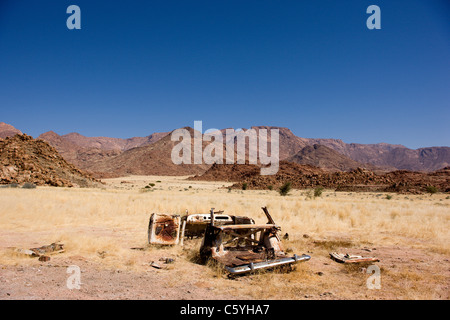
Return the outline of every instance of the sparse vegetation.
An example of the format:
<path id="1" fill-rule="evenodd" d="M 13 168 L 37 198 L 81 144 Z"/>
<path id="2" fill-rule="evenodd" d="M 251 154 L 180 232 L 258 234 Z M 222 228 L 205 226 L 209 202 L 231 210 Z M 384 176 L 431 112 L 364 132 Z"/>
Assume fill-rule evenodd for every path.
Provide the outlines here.
<path id="1" fill-rule="evenodd" d="M 27 189 L 35 189 L 36 187 L 36 185 L 32 183 L 26 182 L 28 183 L 24 183 L 22 187 L 22 188 Z"/>
<path id="2" fill-rule="evenodd" d="M 267 186 L 268 190 L 273 190 L 273 186 L 271 185 L 269 185 Z"/>
<path id="3" fill-rule="evenodd" d="M 390 200 L 394 197 L 393 196 L 388 194 L 387 196 L 386 194 L 386 199 L 389 200 Z"/>
<path id="4" fill-rule="evenodd" d="M 320 197 L 322 195 L 324 188 L 320 186 L 318 188 L 317 186 L 314 190 L 314 197 Z"/>
<path id="5" fill-rule="evenodd" d="M 248 184 L 247 183 L 243 183 L 242 186 L 242 190 L 247 190 L 248 186 Z"/>
<path id="6" fill-rule="evenodd" d="M 281 196 L 285 196 L 288 195 L 291 189 L 291 182 L 286 182 L 286 183 L 282 185 L 279 189 L 279 193 Z"/>
<path id="7" fill-rule="evenodd" d="M 431 193 L 429 194 L 432 195 L 438 192 L 438 188 L 437 188 L 434 186 L 428 186 L 425 188 L 427 193 Z"/>

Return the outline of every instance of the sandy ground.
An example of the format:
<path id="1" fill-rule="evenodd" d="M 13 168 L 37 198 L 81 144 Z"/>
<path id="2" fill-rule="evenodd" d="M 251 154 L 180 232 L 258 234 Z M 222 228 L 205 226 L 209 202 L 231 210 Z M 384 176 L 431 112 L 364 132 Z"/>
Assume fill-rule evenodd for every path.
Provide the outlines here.
<path id="1" fill-rule="evenodd" d="M 382 260 L 377 264 L 381 269 L 381 289 L 368 289 L 367 282 L 370 276 L 363 265 L 348 266 L 336 263 L 324 255 L 313 254 L 315 246 L 311 243 L 311 250 L 306 251 L 313 256 L 310 261 L 298 266 L 296 271 L 286 274 L 279 273 L 250 275 L 229 280 L 225 275 L 212 274 L 208 267 L 193 263 L 189 268 L 190 278 L 177 281 L 177 269 L 180 257 L 164 254 L 165 249 L 157 253 L 142 252 L 142 270 L 129 270 L 109 268 L 80 256 L 53 256 L 50 262 L 38 262 L 36 258 L 33 263 L 26 262 L 15 265 L 2 265 L 0 276 L 0 299 L 7 299 L 170 299 L 181 300 L 230 299 L 234 300 L 259 299 L 257 291 L 261 291 L 261 299 L 284 299 L 272 292 L 273 297 L 263 295 L 264 287 L 259 286 L 263 281 L 274 280 L 274 285 L 289 285 L 289 280 L 293 277 L 305 277 L 305 282 L 289 289 L 296 299 L 408 299 L 424 298 L 448 300 L 450 291 L 450 261 L 437 254 L 430 254 L 422 251 L 399 247 L 380 247 L 370 253 Z M 72 273 L 68 273 L 68 266 L 79 266 L 81 273 L 81 282 L 80 289 L 69 289 L 67 284 Z M 175 262 L 168 264 L 158 260 L 167 256 L 174 258 Z M 353 254 L 369 255 L 365 249 L 352 249 Z M 163 269 L 157 269 L 149 265 L 153 260 Z M 426 297 L 418 296 L 417 290 L 421 291 Z M 268 284 L 267 291 L 270 292 L 274 289 Z M 285 277 L 287 281 L 280 281 L 279 277 Z"/>
<path id="2" fill-rule="evenodd" d="M 439 250 L 438 242 L 448 240 L 434 230 L 437 238 L 416 238 L 381 230 L 377 231 L 376 236 L 364 236 L 366 228 L 359 233 L 357 229 L 346 232 L 331 225 L 327 230 L 296 230 L 288 226 L 283 230 L 289 231 L 289 240 L 284 241 L 285 247 L 298 254 L 306 253 L 312 257 L 310 261 L 300 264 L 291 273 L 267 272 L 230 279 L 217 267 L 199 264 L 197 260 L 200 239 L 187 240 L 183 248 L 151 247 L 145 244 L 146 226 L 129 224 L 124 220 L 112 226 L 98 224 L 75 223 L 67 217 L 62 221 L 56 220 L 57 230 L 47 227 L 52 224 L 47 222 L 41 227 L 32 228 L 27 225 L 30 221 L 23 221 L 0 225 L 0 299 L 161 299 L 192 300 L 219 299 L 223 300 L 268 299 L 434 299 L 449 300 L 450 291 L 450 259 L 446 246 Z M 193 193 L 212 192 L 228 185 L 224 183 L 196 182 L 186 181 L 179 177 L 128 177 L 106 180 L 107 187 L 117 191 L 104 195 L 113 197 L 116 193 L 140 190 L 151 181 L 159 181 L 154 188 L 164 192 L 172 190 L 175 195 L 186 190 Z M 367 284 L 372 274 L 367 273 L 368 265 L 344 265 L 331 260 L 328 253 L 333 251 L 380 258 L 380 262 L 374 263 L 380 270 L 380 289 L 370 289 Z M 13 252 L 12 247 L 31 248 L 51 243 L 59 240 L 66 244 L 66 252 L 51 256 L 51 261 L 41 262 L 36 258 L 24 257 Z M 67 287 L 73 273 L 68 273 L 68 266 L 79 266 L 81 283 L 79 289 Z M 439 203 L 445 216 L 448 212 L 447 199 L 444 194 L 430 203 Z M 67 189 L 63 192 L 79 192 L 80 196 L 89 191 L 79 191 Z M 164 260 L 169 257 L 175 262 L 167 264 Z M 47 197 L 46 192 L 54 190 L 49 188 L 41 191 Z M 221 189 L 221 196 L 227 196 L 227 191 Z M 161 269 L 153 267 L 152 262 L 156 263 Z M 260 193 L 248 193 L 258 197 Z M 74 243 L 73 239 L 79 239 L 79 243 Z M 376 194 L 371 199 L 378 199 Z M 356 196 L 345 194 L 350 198 Z"/>

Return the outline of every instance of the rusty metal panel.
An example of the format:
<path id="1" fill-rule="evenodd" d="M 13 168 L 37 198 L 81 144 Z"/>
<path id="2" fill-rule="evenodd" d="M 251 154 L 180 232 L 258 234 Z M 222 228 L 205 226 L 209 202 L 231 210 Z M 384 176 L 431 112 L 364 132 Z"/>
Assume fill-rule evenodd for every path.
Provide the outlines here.
<path id="1" fill-rule="evenodd" d="M 149 226 L 148 231 L 148 240 L 149 244 L 176 245 L 179 243 L 180 233 L 181 220 L 180 215 L 167 214 L 161 213 L 153 213 L 150 218 Z"/>

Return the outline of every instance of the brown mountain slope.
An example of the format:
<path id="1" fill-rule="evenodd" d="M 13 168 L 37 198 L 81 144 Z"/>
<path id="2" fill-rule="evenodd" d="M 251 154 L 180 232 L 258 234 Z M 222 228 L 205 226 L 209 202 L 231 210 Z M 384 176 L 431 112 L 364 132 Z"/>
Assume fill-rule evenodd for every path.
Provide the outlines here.
<path id="1" fill-rule="evenodd" d="M 17 183 L 21 184 L 27 182 L 33 183 L 39 185 L 64 186 L 70 187 L 75 186 L 87 187 L 94 186 L 98 186 L 99 182 L 86 173 L 81 171 L 74 166 L 65 161 L 52 146 L 42 140 L 36 140 L 26 134 L 0 139 L 0 164 L 1 162 L 0 181 L 1 184 Z"/>
<path id="2" fill-rule="evenodd" d="M 175 141 L 171 141 L 171 134 L 164 137 L 153 144 L 124 151 L 124 152 L 117 156 L 95 164 L 90 167 L 90 171 L 99 177 L 110 176 L 143 175 L 168 175 L 168 176 L 201 174 L 211 166 L 206 164 L 181 164 L 177 165 L 173 163 L 171 158 L 172 150 L 179 142 Z M 193 138 L 193 128 L 184 128 L 191 132 Z M 193 160 L 194 148 L 191 142 L 192 158 Z M 209 143 L 203 142 L 203 148 Z"/>
<path id="3" fill-rule="evenodd" d="M 60 154 L 69 162 L 84 170 L 90 170 L 97 162 L 101 162 L 116 156 L 127 150 L 137 147 L 152 144 L 168 134 L 167 132 L 155 133 L 146 137 L 137 137 L 126 139 L 102 137 L 86 137 L 77 133 L 72 133 L 61 136 L 52 131 L 39 135 L 38 139 L 44 140 L 57 149 Z"/>
<path id="4" fill-rule="evenodd" d="M 11 137 L 17 134 L 22 134 L 22 132 L 11 125 L 7 124 L 3 122 L 0 122 L 0 138 L 3 139 L 7 137 Z"/>
<path id="5" fill-rule="evenodd" d="M 99 161 L 103 161 L 109 158 L 116 156 L 122 152 L 117 149 L 111 149 L 104 150 L 94 147 L 84 147 L 71 140 L 52 131 L 48 131 L 37 138 L 47 142 L 57 150 L 66 161 L 84 170 L 88 170 L 94 164 Z"/>
<path id="6" fill-rule="evenodd" d="M 347 157 L 334 150 L 323 145 L 315 144 L 311 146 L 307 146 L 302 149 L 296 154 L 288 158 L 287 161 L 296 163 L 301 164 L 305 164 L 325 169 L 331 171 L 350 171 L 359 167 L 367 167 L 362 164 Z"/>

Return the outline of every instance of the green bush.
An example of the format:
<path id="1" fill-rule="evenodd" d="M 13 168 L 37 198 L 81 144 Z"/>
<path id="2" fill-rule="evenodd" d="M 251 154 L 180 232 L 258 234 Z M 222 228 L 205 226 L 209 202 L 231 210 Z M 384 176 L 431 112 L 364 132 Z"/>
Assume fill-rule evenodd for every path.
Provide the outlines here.
<path id="1" fill-rule="evenodd" d="M 438 189 L 434 186 L 427 186 L 426 188 L 426 192 L 430 193 L 431 194 L 437 193 L 438 191 Z"/>
<path id="2" fill-rule="evenodd" d="M 269 190 L 273 190 L 273 186 L 272 185 L 268 185 L 267 187 Z"/>
<path id="3" fill-rule="evenodd" d="M 286 182 L 284 185 L 279 188 L 279 192 L 281 196 L 285 196 L 290 192 L 291 188 L 291 182 Z"/>
<path id="4" fill-rule="evenodd" d="M 393 196 L 391 195 L 386 195 L 386 199 L 389 200 L 391 200 Z"/>
<path id="5" fill-rule="evenodd" d="M 248 186 L 248 184 L 247 183 L 243 183 L 242 186 L 242 190 L 247 190 Z"/>
<path id="6" fill-rule="evenodd" d="M 314 197 L 319 197 L 321 196 L 324 189 L 323 187 L 319 186 L 320 187 L 316 187 L 314 190 Z"/>

